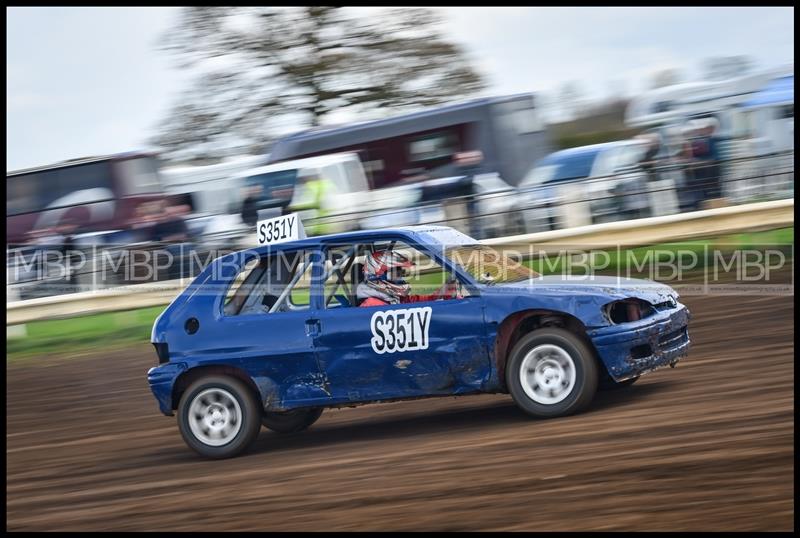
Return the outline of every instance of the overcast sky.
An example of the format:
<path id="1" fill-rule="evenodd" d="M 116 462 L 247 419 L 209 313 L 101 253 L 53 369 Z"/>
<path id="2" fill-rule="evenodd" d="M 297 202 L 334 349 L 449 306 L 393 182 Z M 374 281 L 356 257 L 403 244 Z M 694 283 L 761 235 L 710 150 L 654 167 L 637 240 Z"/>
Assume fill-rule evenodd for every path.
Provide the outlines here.
<path id="1" fill-rule="evenodd" d="M 134 150 L 146 147 L 146 141 L 188 79 L 157 46 L 158 38 L 176 22 L 180 8 L 7 8 L 7 171 L 82 156 Z M 680 68 L 687 79 L 698 78 L 701 59 L 719 55 L 749 55 L 760 68 L 776 67 L 793 62 L 794 33 L 793 8 L 444 8 L 445 30 L 468 51 L 477 68 L 486 76 L 490 84 L 489 94 L 498 95 L 535 91 L 553 93 L 566 81 L 578 81 L 588 96 L 598 98 L 620 93 L 631 95 L 643 90 L 654 72 L 669 67 Z M 383 8 L 352 8 L 373 17 Z"/>

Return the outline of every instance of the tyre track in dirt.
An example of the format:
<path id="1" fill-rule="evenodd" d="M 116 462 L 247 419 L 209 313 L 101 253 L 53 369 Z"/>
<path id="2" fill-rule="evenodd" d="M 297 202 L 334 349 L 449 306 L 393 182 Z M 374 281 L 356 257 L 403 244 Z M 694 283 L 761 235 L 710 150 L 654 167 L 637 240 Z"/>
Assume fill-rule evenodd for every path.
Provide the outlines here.
<path id="1" fill-rule="evenodd" d="M 599 393 L 590 408 L 579 415 L 551 420 L 532 420 L 516 408 L 506 394 L 409 401 L 327 411 L 309 431 L 286 435 L 263 431 L 250 454 L 221 462 L 201 459 L 184 445 L 173 418 L 160 415 L 146 382 L 146 370 L 156 362 L 149 343 L 104 355 L 28 359 L 7 365 L 7 530 L 694 530 L 790 530 L 793 526 L 794 422 L 793 297 L 684 296 L 693 313 L 691 354 L 675 368 L 650 373 L 629 389 Z"/>

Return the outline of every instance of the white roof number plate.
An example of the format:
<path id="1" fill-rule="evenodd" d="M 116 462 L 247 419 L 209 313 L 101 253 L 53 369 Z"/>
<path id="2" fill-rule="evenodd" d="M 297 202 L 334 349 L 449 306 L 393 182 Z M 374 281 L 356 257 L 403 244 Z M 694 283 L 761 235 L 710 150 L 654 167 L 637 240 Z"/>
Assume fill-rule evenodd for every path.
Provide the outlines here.
<path id="1" fill-rule="evenodd" d="M 258 246 L 275 244 L 295 241 L 306 238 L 306 234 L 302 222 L 296 212 L 291 214 L 282 216 L 258 221 L 256 230 Z"/>

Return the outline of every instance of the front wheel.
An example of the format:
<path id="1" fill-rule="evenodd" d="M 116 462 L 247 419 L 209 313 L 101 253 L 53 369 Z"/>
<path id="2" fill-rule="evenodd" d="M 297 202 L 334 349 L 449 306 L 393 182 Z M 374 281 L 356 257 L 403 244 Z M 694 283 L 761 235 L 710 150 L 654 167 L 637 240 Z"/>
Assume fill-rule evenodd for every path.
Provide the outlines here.
<path id="1" fill-rule="evenodd" d="M 240 380 L 225 376 L 209 376 L 195 381 L 182 395 L 178 409 L 178 424 L 181 435 L 188 446 L 203 456 L 220 459 L 236 456 L 250 447 L 257 437 L 260 430 L 260 408 L 251 390 Z"/>
<path id="2" fill-rule="evenodd" d="M 527 413 L 533 416 L 544 418 L 563 416 L 574 413 L 585 407 L 592 399 L 597 389 L 598 379 L 598 369 L 592 353 L 585 341 L 569 331 L 558 328 L 543 328 L 526 335 L 517 343 L 512 351 L 506 371 L 506 380 L 509 391 L 516 404 Z"/>
<path id="3" fill-rule="evenodd" d="M 262 415 L 261 422 L 263 426 L 273 431 L 280 433 L 292 433 L 301 431 L 306 429 L 318 420 L 324 409 L 319 407 L 317 408 L 300 408 L 282 412 L 266 412 Z"/>

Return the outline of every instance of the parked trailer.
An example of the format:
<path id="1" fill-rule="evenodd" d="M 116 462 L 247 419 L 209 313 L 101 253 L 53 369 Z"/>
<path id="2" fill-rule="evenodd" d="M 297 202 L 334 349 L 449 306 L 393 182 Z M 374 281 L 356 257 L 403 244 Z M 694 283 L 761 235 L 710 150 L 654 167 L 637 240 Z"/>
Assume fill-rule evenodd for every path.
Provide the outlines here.
<path id="1" fill-rule="evenodd" d="M 370 178 L 372 189 L 382 188 L 404 179 L 423 174 L 433 169 L 450 163 L 455 153 L 479 149 L 483 154 L 482 168 L 488 172 L 497 172 L 508 184 L 517 185 L 534 163 L 552 151 L 548 133 L 543 123 L 533 94 L 522 94 L 511 96 L 480 99 L 385 119 L 341 127 L 323 127 L 292 134 L 278 141 L 271 149 L 270 163 L 338 152 L 354 152 L 358 153 Z"/>

